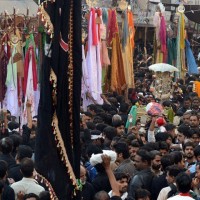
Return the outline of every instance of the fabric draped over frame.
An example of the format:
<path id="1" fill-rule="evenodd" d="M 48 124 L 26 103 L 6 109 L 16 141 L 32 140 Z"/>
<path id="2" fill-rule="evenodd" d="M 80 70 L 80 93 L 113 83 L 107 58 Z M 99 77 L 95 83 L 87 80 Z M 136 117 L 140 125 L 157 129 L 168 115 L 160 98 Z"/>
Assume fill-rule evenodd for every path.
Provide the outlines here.
<path id="1" fill-rule="evenodd" d="M 81 55 L 81 1 L 79 0 L 74 1 L 66 0 L 57 0 L 53 3 L 49 2 L 45 8 L 50 17 L 54 30 L 54 34 L 52 39 L 48 35 L 46 39 L 46 45 L 48 48 L 44 57 L 41 72 L 41 86 L 40 99 L 38 113 L 38 134 L 36 140 L 36 149 L 35 153 L 36 169 L 51 182 L 59 200 L 74 199 L 79 199 L 79 194 L 74 198 L 74 186 L 71 179 L 71 175 L 74 171 L 75 176 L 79 179 L 80 163 L 80 147 L 79 143 L 80 109 L 81 77 L 81 64 L 82 60 Z M 70 55 L 69 51 L 71 52 L 73 63 L 73 88 L 69 87 L 69 76 L 70 78 L 69 69 Z M 67 52 L 63 50 L 59 43 L 60 39 L 60 35 L 65 43 L 71 43 L 72 45 Z M 70 107 L 68 103 L 73 97 L 73 107 Z M 69 112 L 73 110 L 73 119 L 71 120 Z M 55 117 L 55 127 L 52 127 L 52 121 Z M 68 160 L 63 155 L 63 150 L 67 154 Z M 52 95 L 56 96 L 57 103 L 53 100 Z M 58 144 L 58 139 L 62 139 L 62 145 Z M 50 80 L 51 71 L 55 76 Z M 69 96 L 69 90 L 73 91 L 72 96 Z M 73 130 L 69 127 L 73 122 Z M 73 138 L 70 132 L 71 129 L 73 132 Z M 68 162 L 68 168 L 64 163 Z M 55 136 L 60 133 L 59 138 Z M 70 35 L 70 41 L 68 36 L 68 35 Z M 71 163 L 72 168 L 69 167 Z"/>

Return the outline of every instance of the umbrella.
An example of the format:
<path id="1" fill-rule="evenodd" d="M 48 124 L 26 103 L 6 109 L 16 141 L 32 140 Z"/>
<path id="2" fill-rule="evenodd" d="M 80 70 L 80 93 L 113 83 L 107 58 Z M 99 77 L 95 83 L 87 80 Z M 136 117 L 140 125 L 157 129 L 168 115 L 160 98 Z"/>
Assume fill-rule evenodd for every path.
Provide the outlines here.
<path id="1" fill-rule="evenodd" d="M 150 66 L 149 65 L 149 70 L 151 70 L 155 72 L 178 72 L 179 70 L 175 67 L 171 65 L 164 63 L 158 63 L 154 64 Z"/>
<path id="2" fill-rule="evenodd" d="M 162 105 L 158 103 L 154 102 L 150 102 L 152 103 L 147 104 L 146 109 L 147 114 L 153 116 L 157 115 L 161 115 L 163 112 L 164 111 Z"/>

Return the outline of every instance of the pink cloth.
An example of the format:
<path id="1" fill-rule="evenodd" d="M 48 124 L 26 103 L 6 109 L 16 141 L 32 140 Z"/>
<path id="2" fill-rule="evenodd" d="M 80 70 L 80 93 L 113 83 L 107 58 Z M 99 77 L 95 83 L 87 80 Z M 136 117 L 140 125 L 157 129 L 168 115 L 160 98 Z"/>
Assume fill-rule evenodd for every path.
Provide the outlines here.
<path id="1" fill-rule="evenodd" d="M 164 16 L 161 16 L 160 29 L 160 35 L 161 47 L 161 51 L 165 54 L 167 49 L 166 46 L 166 24 Z"/>

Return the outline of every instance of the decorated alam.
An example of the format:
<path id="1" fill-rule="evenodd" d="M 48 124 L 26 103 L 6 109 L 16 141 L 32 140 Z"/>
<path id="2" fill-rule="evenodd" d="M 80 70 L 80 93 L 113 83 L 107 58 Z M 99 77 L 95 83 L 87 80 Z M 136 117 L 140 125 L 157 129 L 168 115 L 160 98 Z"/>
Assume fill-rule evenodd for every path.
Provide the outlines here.
<path id="1" fill-rule="evenodd" d="M 38 0 L 0 0 L 0 189 L 0 200 L 169 200 L 200 200 L 200 69 L 200 0 Z"/>

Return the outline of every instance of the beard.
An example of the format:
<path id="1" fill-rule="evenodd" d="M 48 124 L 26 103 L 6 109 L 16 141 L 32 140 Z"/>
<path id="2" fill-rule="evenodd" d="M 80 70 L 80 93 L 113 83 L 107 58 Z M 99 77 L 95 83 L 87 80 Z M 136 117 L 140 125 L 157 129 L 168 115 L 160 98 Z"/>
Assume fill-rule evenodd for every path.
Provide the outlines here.
<path id="1" fill-rule="evenodd" d="M 161 165 L 154 165 L 153 163 L 152 168 L 152 169 L 157 170 L 159 170 L 161 167 Z"/>
<path id="2" fill-rule="evenodd" d="M 193 158 L 195 156 L 192 154 L 188 154 L 185 156 L 189 159 Z"/>
<path id="3" fill-rule="evenodd" d="M 124 187 L 120 190 L 120 194 L 121 192 L 122 194 L 126 192 L 127 192 L 128 188 L 129 187 Z"/>

